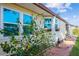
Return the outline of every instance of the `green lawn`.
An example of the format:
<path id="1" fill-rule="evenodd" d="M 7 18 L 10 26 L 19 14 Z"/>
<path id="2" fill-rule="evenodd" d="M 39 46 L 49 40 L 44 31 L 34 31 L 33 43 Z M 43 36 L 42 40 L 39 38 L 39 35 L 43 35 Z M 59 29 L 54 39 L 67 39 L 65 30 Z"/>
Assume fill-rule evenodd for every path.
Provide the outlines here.
<path id="1" fill-rule="evenodd" d="M 74 46 L 73 47 L 71 53 L 70 51 L 70 56 L 79 56 L 79 37 L 78 37 Z"/>

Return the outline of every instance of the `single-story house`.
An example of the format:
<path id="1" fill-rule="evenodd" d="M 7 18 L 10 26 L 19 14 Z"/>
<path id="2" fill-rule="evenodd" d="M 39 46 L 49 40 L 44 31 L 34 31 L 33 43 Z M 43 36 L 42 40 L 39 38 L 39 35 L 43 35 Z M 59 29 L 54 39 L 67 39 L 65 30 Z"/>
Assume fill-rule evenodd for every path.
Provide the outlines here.
<path id="1" fill-rule="evenodd" d="M 39 30 L 41 28 L 46 28 L 50 30 L 52 31 L 50 32 L 55 32 L 55 29 L 59 27 L 63 34 L 65 35 L 66 33 L 66 24 L 67 22 L 58 15 L 53 12 L 45 6 L 43 4 L 39 3 L 1 3 L 0 6 L 0 29 L 4 29 L 7 30 L 7 33 L 1 34 L 0 35 L 1 40 L 2 38 L 6 39 L 4 38 L 8 38 L 8 35 L 9 37 L 8 31 L 10 31 L 15 35 L 17 36 L 17 30 L 20 34 L 20 35 L 24 32 L 28 30 L 23 28 L 21 27 L 29 24 L 30 24 L 32 20 L 35 20 L 37 24 Z M 18 29 L 18 21 L 22 22 L 21 23 L 21 24 Z"/>

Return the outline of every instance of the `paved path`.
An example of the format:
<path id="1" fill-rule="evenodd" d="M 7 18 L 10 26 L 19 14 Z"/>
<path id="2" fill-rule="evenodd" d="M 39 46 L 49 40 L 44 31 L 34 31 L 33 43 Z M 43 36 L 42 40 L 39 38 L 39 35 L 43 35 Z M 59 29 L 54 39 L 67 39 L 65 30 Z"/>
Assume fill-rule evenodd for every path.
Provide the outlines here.
<path id="1" fill-rule="evenodd" d="M 72 48 L 75 43 L 76 38 L 74 37 L 70 37 L 72 38 L 67 38 L 67 40 L 64 40 L 64 42 L 60 44 L 60 48 L 56 47 L 50 49 L 46 51 L 47 52 L 43 54 L 46 56 L 68 56 Z"/>

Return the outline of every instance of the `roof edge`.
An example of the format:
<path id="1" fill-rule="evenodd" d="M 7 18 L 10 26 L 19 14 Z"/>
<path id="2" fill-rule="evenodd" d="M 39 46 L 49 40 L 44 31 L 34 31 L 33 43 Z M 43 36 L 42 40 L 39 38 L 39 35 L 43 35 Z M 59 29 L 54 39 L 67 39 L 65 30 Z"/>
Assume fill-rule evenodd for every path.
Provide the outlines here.
<path id="1" fill-rule="evenodd" d="M 58 15 L 45 6 L 41 3 L 32 3 L 35 5 L 41 8 L 49 13 L 53 16 L 55 16 L 61 20 L 66 23 L 69 23 L 66 21 Z"/>

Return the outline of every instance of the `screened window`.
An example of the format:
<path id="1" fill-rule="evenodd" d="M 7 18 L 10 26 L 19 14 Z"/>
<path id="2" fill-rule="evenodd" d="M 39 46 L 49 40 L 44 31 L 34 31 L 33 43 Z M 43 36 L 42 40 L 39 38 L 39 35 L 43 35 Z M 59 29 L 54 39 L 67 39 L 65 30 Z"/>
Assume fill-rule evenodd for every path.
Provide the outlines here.
<path id="1" fill-rule="evenodd" d="M 24 24 L 23 29 L 25 34 L 31 34 L 32 30 L 31 29 L 32 17 L 32 16 L 24 14 L 23 17 L 23 22 Z"/>
<path id="2" fill-rule="evenodd" d="M 46 28 L 50 30 L 51 28 L 51 19 L 45 19 L 44 24 L 44 28 Z"/>
<path id="3" fill-rule="evenodd" d="M 18 35 L 19 30 L 18 26 L 19 16 L 20 14 L 18 12 L 4 8 L 3 11 L 3 16 L 4 28 L 4 32 L 5 30 L 4 36 L 10 36 L 11 34 L 16 35 Z"/>

